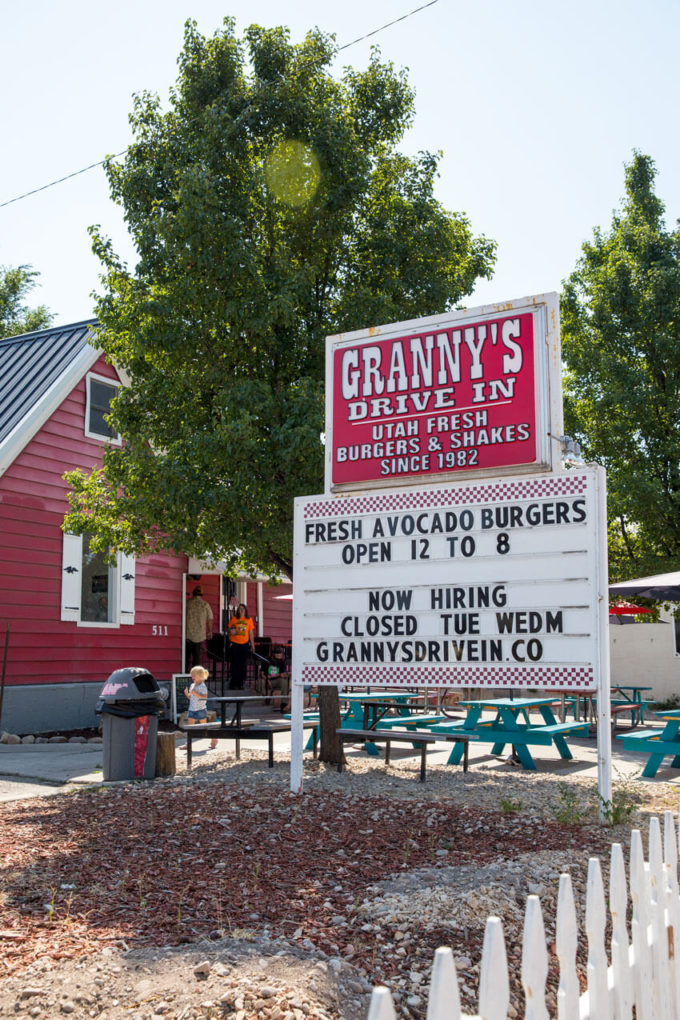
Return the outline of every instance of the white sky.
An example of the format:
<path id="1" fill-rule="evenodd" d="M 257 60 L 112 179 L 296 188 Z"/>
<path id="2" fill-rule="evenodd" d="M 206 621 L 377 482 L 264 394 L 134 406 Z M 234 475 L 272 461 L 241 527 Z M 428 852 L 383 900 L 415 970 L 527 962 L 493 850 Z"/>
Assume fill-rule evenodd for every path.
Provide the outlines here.
<path id="1" fill-rule="evenodd" d="M 380 45 L 382 57 L 409 69 L 409 80 L 416 92 L 416 119 L 402 146 L 403 151 L 443 150 L 437 196 L 447 209 L 466 213 L 474 228 L 499 242 L 495 279 L 480 283 L 468 306 L 560 289 L 596 224 L 607 228 L 623 193 L 623 167 L 636 147 L 657 161 L 657 191 L 666 205 L 669 226 L 680 216 L 680 143 L 677 125 L 680 106 L 680 5 L 674 0 L 572 0 L 570 4 L 533 0 L 442 0 L 339 55 L 337 66 L 365 66 L 371 42 Z M 131 140 L 127 119 L 134 92 L 153 90 L 165 101 L 175 77 L 186 17 L 195 19 L 202 34 L 211 35 L 226 14 L 235 16 L 239 32 L 249 24 L 288 25 L 296 42 L 313 26 L 335 33 L 340 46 L 418 7 L 423 0 L 346 0 L 331 3 L 294 0 L 285 5 L 268 0 L 116 0 L 115 4 L 94 0 L 24 0 L 5 9 L 0 44 L 0 137 L 4 148 L 0 169 L 0 203 L 124 149 Z M 134 260 L 120 211 L 110 200 L 102 167 L 0 209 L 0 265 L 32 264 L 42 275 L 31 303 L 47 303 L 61 324 L 91 317 L 100 266 L 90 250 L 87 226 L 98 222 L 113 239 L 116 252 Z"/>

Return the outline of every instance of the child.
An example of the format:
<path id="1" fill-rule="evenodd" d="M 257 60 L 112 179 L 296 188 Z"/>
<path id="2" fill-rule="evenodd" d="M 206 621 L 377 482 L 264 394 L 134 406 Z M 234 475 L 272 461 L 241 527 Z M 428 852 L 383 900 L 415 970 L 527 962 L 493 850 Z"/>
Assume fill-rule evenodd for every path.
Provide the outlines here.
<path id="1" fill-rule="evenodd" d="M 271 662 L 272 666 L 269 677 L 270 688 L 273 695 L 272 704 L 273 708 L 283 713 L 288 707 L 288 701 L 290 678 L 290 673 L 287 668 L 284 649 L 279 646 L 274 646 Z"/>
<path id="2" fill-rule="evenodd" d="M 208 692 L 205 682 L 210 672 L 202 666 L 194 666 L 190 672 L 192 683 L 190 687 L 184 689 L 184 693 L 189 702 L 186 724 L 205 723 L 207 719 L 207 712 L 206 708 Z M 217 745 L 217 740 L 213 738 L 210 746 L 213 750 Z"/>

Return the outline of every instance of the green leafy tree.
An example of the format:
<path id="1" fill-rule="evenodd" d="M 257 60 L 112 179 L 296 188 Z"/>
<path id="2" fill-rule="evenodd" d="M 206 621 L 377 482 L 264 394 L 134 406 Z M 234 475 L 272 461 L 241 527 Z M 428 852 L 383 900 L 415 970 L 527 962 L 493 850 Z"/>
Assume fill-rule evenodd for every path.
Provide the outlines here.
<path id="1" fill-rule="evenodd" d="M 680 556 L 680 229 L 666 230 L 663 205 L 654 192 L 655 164 L 648 156 L 636 152 L 625 168 L 626 196 L 621 210 L 614 214 L 610 232 L 594 231 L 593 241 L 584 243 L 581 258 L 564 287 L 561 306 L 563 355 L 567 368 L 565 380 L 565 415 L 567 430 L 579 438 L 586 458 L 601 462 L 608 471 L 610 576 L 613 581 L 678 567 Z"/>
<path id="2" fill-rule="evenodd" d="M 26 296 L 35 286 L 39 273 L 26 264 L 18 267 L 0 266 L 0 337 L 4 338 L 45 328 L 51 324 L 52 316 L 45 305 L 34 308 L 28 308 L 25 302 Z"/>
<path id="3" fill-rule="evenodd" d="M 232 569 L 292 575 L 293 498 L 323 488 L 323 456 L 325 336 L 365 326 L 444 311 L 472 291 L 477 277 L 491 275 L 495 244 L 472 233 L 465 216 L 448 213 L 434 197 L 438 158 L 426 152 L 410 159 L 394 149 L 413 116 L 413 96 L 405 77 L 374 55 L 365 71 L 346 69 L 339 80 L 328 71 L 336 50 L 332 39 L 315 31 L 293 46 L 286 29 L 250 27 L 240 41 L 230 19 L 208 40 L 187 23 L 178 79 L 166 113 L 155 95 L 138 95 L 131 118 L 134 139 L 123 164 L 107 163 L 112 196 L 122 207 L 140 258 L 133 272 L 123 265 L 96 228 L 93 246 L 105 265 L 104 292 L 98 303 L 102 347 L 130 382 L 114 403 L 113 420 L 125 441 L 107 452 L 101 472 L 69 475 L 73 506 L 65 527 L 94 532 L 96 544 L 138 553 L 159 545 L 196 556 L 215 555 L 230 562 Z"/>

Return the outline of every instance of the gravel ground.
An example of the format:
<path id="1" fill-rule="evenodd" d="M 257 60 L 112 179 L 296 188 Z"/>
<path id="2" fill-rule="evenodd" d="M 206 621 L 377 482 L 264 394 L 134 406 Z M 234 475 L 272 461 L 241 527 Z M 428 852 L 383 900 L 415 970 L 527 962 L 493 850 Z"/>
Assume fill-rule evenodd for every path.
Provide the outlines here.
<path id="1" fill-rule="evenodd" d="M 387 771 L 379 761 L 352 756 L 346 773 L 306 760 L 304 798 L 289 794 L 287 767 L 266 768 L 266 755 L 246 750 L 238 764 L 219 754 L 196 757 L 193 772 L 150 784 L 121 785 L 11 805 L 0 820 L 3 865 L 0 904 L 1 985 L 0 1016 L 129 1019 L 227 1017 L 237 1020 L 359 1020 L 367 1015 L 371 987 L 382 982 L 392 989 L 399 1017 L 424 1018 L 433 950 L 440 945 L 452 946 L 461 982 L 463 1010 L 475 1013 L 481 948 L 487 915 L 502 917 L 511 970 L 517 974 L 526 894 L 540 894 L 549 947 L 552 943 L 559 872 L 569 870 L 582 916 L 588 856 L 598 854 L 606 871 L 608 847 L 615 840 L 627 845 L 631 826 L 646 829 L 649 812 L 677 811 L 680 791 L 671 784 L 628 781 L 616 785 L 622 804 L 634 812 L 630 822 L 611 829 L 596 825 L 597 795 L 593 779 L 493 770 L 429 768 L 427 783 L 418 784 L 416 761 L 396 759 Z M 523 1014 L 523 994 L 517 975 L 512 981 L 512 1015 Z M 220 889 L 227 908 L 205 895 L 204 889 Z M 556 970 L 553 957 L 548 987 L 554 1003 Z"/>

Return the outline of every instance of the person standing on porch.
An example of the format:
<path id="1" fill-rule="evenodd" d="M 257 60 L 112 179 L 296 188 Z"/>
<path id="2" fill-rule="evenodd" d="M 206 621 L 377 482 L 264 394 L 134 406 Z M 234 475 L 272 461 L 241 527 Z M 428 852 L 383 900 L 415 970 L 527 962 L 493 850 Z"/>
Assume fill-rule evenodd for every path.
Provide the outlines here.
<path id="1" fill-rule="evenodd" d="M 185 670 L 190 670 L 193 665 L 203 665 L 203 658 L 204 646 L 207 639 L 212 636 L 213 626 L 213 613 L 211 607 L 202 597 L 202 587 L 198 584 L 194 589 L 186 607 Z"/>
<path id="2" fill-rule="evenodd" d="M 230 641 L 231 676 L 230 688 L 242 689 L 245 685 L 248 654 L 255 651 L 254 640 L 254 624 L 248 613 L 247 605 L 241 603 L 237 608 L 236 613 L 229 622 L 228 629 Z"/>

